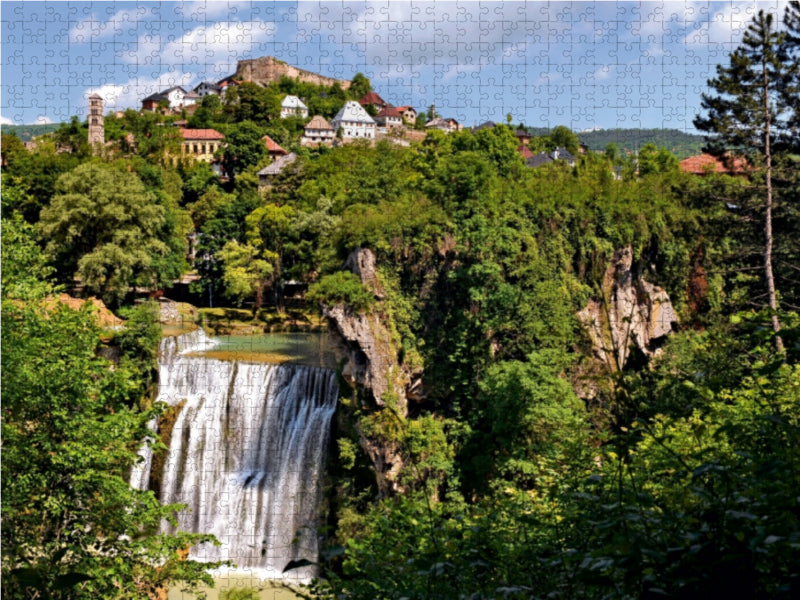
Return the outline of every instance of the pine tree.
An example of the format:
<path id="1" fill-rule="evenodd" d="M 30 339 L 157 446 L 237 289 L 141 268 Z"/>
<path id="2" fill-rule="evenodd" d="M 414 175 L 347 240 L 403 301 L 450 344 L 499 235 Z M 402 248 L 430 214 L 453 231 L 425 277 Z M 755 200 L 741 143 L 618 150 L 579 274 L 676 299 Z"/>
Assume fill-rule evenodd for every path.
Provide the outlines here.
<path id="1" fill-rule="evenodd" d="M 773 269 L 773 146 L 777 136 L 786 131 L 788 108 L 784 91 L 790 75 L 785 33 L 777 30 L 774 24 L 774 16 L 761 10 L 754 18 L 744 34 L 741 46 L 731 53 L 729 66 L 717 65 L 717 77 L 707 82 L 717 95 L 702 94 L 702 108 L 708 112 L 706 117 L 698 115 L 694 121 L 695 128 L 715 134 L 709 140 L 707 149 L 718 156 L 729 152 L 747 156 L 754 166 L 763 169 L 765 181 L 764 198 L 764 243 L 763 260 L 768 303 L 771 312 L 776 348 L 780 352 L 784 348 L 779 332 L 781 328 Z"/>

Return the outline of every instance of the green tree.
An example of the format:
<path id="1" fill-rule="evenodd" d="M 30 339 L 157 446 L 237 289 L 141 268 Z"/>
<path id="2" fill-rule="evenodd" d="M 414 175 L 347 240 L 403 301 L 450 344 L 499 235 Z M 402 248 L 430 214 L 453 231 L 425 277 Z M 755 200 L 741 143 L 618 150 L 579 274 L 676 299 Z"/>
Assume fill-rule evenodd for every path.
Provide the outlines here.
<path id="1" fill-rule="evenodd" d="M 3 598 L 30 599 L 146 598 L 172 583 L 212 582 L 205 570 L 209 565 L 181 559 L 180 552 L 187 546 L 213 540 L 209 536 L 185 534 L 163 535 L 158 532 L 162 519 L 171 520 L 180 506 L 160 506 L 152 492 L 132 489 L 127 480 L 140 443 L 146 435 L 146 422 L 161 409 L 138 410 L 142 387 L 126 360 L 115 366 L 98 356 L 99 330 L 90 303 L 75 311 L 48 298 L 56 289 L 47 282 L 48 270 L 28 228 L 19 221 L 4 222 L 2 239 L 3 269 L 2 304 L 2 500 L 3 534 L 2 561 Z"/>
<path id="2" fill-rule="evenodd" d="M 0 154 L 2 157 L 2 164 L 3 168 L 14 162 L 18 154 L 25 153 L 27 152 L 24 144 L 15 133 L 10 133 L 2 132 L 0 135 Z"/>
<path id="3" fill-rule="evenodd" d="M 219 151 L 223 168 L 233 182 L 238 173 L 249 167 L 257 164 L 268 155 L 267 147 L 262 140 L 264 133 L 260 127 L 251 121 L 244 121 L 231 126 L 226 133 L 226 145 Z"/>
<path id="4" fill-rule="evenodd" d="M 760 10 L 747 28 L 740 47 L 730 54 L 730 65 L 717 65 L 717 77 L 707 82 L 717 95 L 702 94 L 702 108 L 707 112 L 707 116 L 698 115 L 693 122 L 697 129 L 715 134 L 709 140 L 709 150 L 719 155 L 726 152 L 747 156 L 753 164 L 763 170 L 765 183 L 763 194 L 764 218 L 764 239 L 763 264 L 768 306 L 772 313 L 772 324 L 777 349 L 784 347 L 779 333 L 781 328 L 778 312 L 778 299 L 773 269 L 773 145 L 776 137 L 786 125 L 784 118 L 788 109 L 785 96 L 781 93 L 787 77 L 785 35 L 776 29 L 773 15 Z"/>
<path id="5" fill-rule="evenodd" d="M 574 155 L 577 155 L 580 149 L 580 142 L 578 136 L 565 126 L 555 126 L 549 136 L 551 150 L 557 147 L 565 148 L 569 152 Z"/>
<path id="6" fill-rule="evenodd" d="M 663 174 L 677 171 L 679 167 L 679 162 L 677 158 L 665 148 L 661 148 L 652 143 L 647 143 L 638 151 L 638 172 L 641 177 L 651 174 Z"/>
<path id="7" fill-rule="evenodd" d="M 69 282 L 76 273 L 87 291 L 101 294 L 108 302 L 117 302 L 132 284 L 154 288 L 161 277 L 156 267 L 157 259 L 169 255 L 169 247 L 163 240 L 166 208 L 157 204 L 155 195 L 147 191 L 137 175 L 99 163 L 93 162 L 84 164 L 60 177 L 56 184 L 56 194 L 48 207 L 42 209 L 39 232 L 46 245 L 46 254 L 57 267 L 61 278 Z"/>
<path id="8" fill-rule="evenodd" d="M 55 141 L 58 147 L 64 149 L 80 158 L 84 158 L 91 154 L 91 149 L 88 143 L 88 126 L 83 126 L 77 116 L 72 116 L 69 123 L 62 123 L 53 135 Z"/>
<path id="9" fill-rule="evenodd" d="M 255 301 L 254 310 L 258 310 L 263 305 L 263 293 L 266 286 L 272 281 L 274 270 L 270 261 L 275 259 L 274 253 L 267 252 L 247 244 L 241 244 L 234 239 L 226 244 L 217 255 L 224 265 L 224 273 L 223 278 L 226 291 L 229 296 L 238 298 L 240 303 L 243 298 L 255 294 Z"/>
<path id="10" fill-rule="evenodd" d="M 365 95 L 372 90 L 371 82 L 366 76 L 359 72 L 354 75 L 350 87 L 348 91 L 350 96 L 356 100 L 360 100 Z"/>

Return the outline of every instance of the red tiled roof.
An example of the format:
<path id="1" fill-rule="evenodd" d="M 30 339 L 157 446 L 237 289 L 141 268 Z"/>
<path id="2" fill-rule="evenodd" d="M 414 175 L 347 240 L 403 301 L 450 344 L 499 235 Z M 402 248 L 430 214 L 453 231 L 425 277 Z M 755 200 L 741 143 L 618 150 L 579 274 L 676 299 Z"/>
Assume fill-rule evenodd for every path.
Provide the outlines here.
<path id="1" fill-rule="evenodd" d="M 524 145 L 521 145 L 517 147 L 517 151 L 521 154 L 524 159 L 526 160 L 534 156 L 534 155 L 528 147 Z"/>
<path id="2" fill-rule="evenodd" d="M 741 174 L 747 172 L 747 165 L 743 158 L 734 158 L 728 157 L 723 159 L 707 154 L 702 154 L 696 156 L 690 157 L 680 162 L 680 167 L 683 172 L 702 175 L 712 173 Z"/>
<path id="3" fill-rule="evenodd" d="M 413 110 L 414 110 L 412 106 L 408 105 L 403 105 L 405 106 L 401 106 L 397 107 L 397 110 L 401 113 L 402 113 L 410 109 Z"/>
<path id="4" fill-rule="evenodd" d="M 376 92 L 372 91 L 366 94 L 359 102 L 362 105 L 372 104 L 381 105 L 385 105 L 386 103 Z"/>
<path id="5" fill-rule="evenodd" d="M 181 134 L 185 140 L 223 140 L 225 135 L 213 129 L 191 129 L 181 128 L 180 130 Z"/>
<path id="6" fill-rule="evenodd" d="M 402 114 L 400 113 L 398 109 L 390 106 L 386 106 L 377 115 L 377 117 L 389 117 L 402 118 Z"/>
<path id="7" fill-rule="evenodd" d="M 266 135 L 261 138 L 264 142 L 267 148 L 269 153 L 278 153 L 287 154 L 287 151 L 279 145 L 267 135 Z"/>

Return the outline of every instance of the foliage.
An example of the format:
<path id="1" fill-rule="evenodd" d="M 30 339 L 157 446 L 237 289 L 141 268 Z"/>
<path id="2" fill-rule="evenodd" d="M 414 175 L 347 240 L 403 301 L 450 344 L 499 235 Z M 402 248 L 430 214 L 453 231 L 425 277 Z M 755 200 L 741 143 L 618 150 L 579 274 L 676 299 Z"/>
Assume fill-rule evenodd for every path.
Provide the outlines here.
<path id="1" fill-rule="evenodd" d="M 261 307 L 263 291 L 268 282 L 273 275 L 273 266 L 263 258 L 258 258 L 258 249 L 250 245 L 242 244 L 235 240 L 231 240 L 225 244 L 219 253 L 219 257 L 224 265 L 224 274 L 223 279 L 226 289 L 226 294 L 239 299 L 254 293 L 256 298 L 255 306 L 256 310 Z"/>
<path id="2" fill-rule="evenodd" d="M 306 297 L 309 302 L 323 303 L 329 306 L 343 304 L 353 312 L 366 312 L 374 302 L 374 297 L 364 286 L 358 277 L 349 272 L 340 271 L 324 277 L 318 282 L 309 287 Z"/>
<path id="3" fill-rule="evenodd" d="M 696 117 L 694 123 L 697 128 L 714 134 L 709 140 L 708 149 L 719 156 L 729 151 L 736 156 L 746 156 L 754 168 L 763 170 L 764 186 L 758 193 L 764 211 L 763 222 L 764 240 L 763 269 L 768 307 L 773 312 L 772 321 L 774 331 L 778 333 L 781 327 L 778 313 L 778 292 L 775 285 L 773 262 L 774 235 L 773 230 L 774 197 L 773 188 L 773 147 L 778 136 L 784 135 L 788 126 L 786 114 L 792 102 L 785 92 L 794 71 L 800 68 L 800 64 L 791 64 L 786 48 L 785 32 L 778 31 L 774 23 L 774 15 L 761 10 L 748 26 L 740 46 L 730 56 L 730 66 L 718 65 L 716 78 L 708 82 L 717 95 L 702 95 L 702 107 L 709 115 Z M 778 335 L 774 341 L 780 350 L 784 344 Z"/>
<path id="4" fill-rule="evenodd" d="M 50 205 L 42 210 L 39 232 L 45 242 L 48 258 L 57 266 L 62 277 L 68 280 L 77 273 L 86 289 L 100 294 L 109 302 L 118 301 L 127 291 L 129 286 L 137 284 L 153 288 L 162 280 L 158 260 L 169 255 L 170 247 L 163 241 L 165 230 L 165 207 L 156 203 L 154 194 L 147 192 L 140 178 L 132 173 L 117 170 L 103 164 L 91 162 L 82 165 L 60 177 L 56 184 L 56 193 Z"/>
<path id="5" fill-rule="evenodd" d="M 365 95 L 372 90 L 371 81 L 361 73 L 356 73 L 351 81 L 350 87 L 348 90 L 350 97 L 355 100 L 360 100 Z"/>
<path id="6" fill-rule="evenodd" d="M 47 269 L 26 228 L 19 223 L 3 223 L 4 274 L 14 277 L 15 285 L 2 287 L 2 396 L 2 506 L 4 533 L 2 570 L 4 598 L 144 598 L 172 582 L 183 582 L 192 587 L 201 581 L 211 583 L 205 565 L 181 559 L 179 552 L 188 545 L 212 541 L 209 536 L 184 534 L 164 535 L 157 533 L 162 519 L 170 519 L 179 506 L 160 506 L 152 493 L 133 490 L 126 481 L 140 440 L 145 436 L 147 421 L 159 408 L 139 412 L 140 388 L 135 374 L 122 363 L 115 368 L 97 356 L 99 333 L 90 304 L 77 311 L 48 300 Z"/>
<path id="7" fill-rule="evenodd" d="M 257 589 L 246 587 L 240 588 L 231 588 L 220 592 L 220 600 L 259 600 L 260 597 Z"/>
<path id="8" fill-rule="evenodd" d="M 243 121 L 228 127 L 226 134 L 226 145 L 219 151 L 221 163 L 226 173 L 232 180 L 242 171 L 248 167 L 258 164 L 261 160 L 267 156 L 267 148 L 261 138 L 265 135 L 253 121 Z"/>

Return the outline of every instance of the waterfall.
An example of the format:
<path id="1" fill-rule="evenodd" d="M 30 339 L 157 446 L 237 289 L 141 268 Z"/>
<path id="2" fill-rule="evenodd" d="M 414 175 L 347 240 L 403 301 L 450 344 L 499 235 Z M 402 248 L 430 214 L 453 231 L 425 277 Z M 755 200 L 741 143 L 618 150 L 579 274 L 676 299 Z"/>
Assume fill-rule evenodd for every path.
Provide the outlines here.
<path id="1" fill-rule="evenodd" d="M 231 560 L 237 567 L 258 570 L 263 577 L 281 578 L 284 566 L 293 559 L 317 560 L 318 545 L 316 528 L 321 508 L 321 477 L 338 390 L 333 370 L 301 365 L 277 365 L 218 360 L 186 354 L 214 345 L 201 331 L 162 340 L 159 357 L 159 400 L 179 408 L 171 434 L 160 487 L 162 503 L 186 503 L 189 508 L 178 514 L 179 530 L 214 534 L 223 545 L 205 544 L 190 550 L 190 557 L 202 561 Z M 142 451 L 143 459 L 131 474 L 131 485 L 146 486 L 152 457 L 146 445 Z M 315 574 L 313 568 L 305 567 L 285 574 L 290 579 L 307 580 Z"/>

